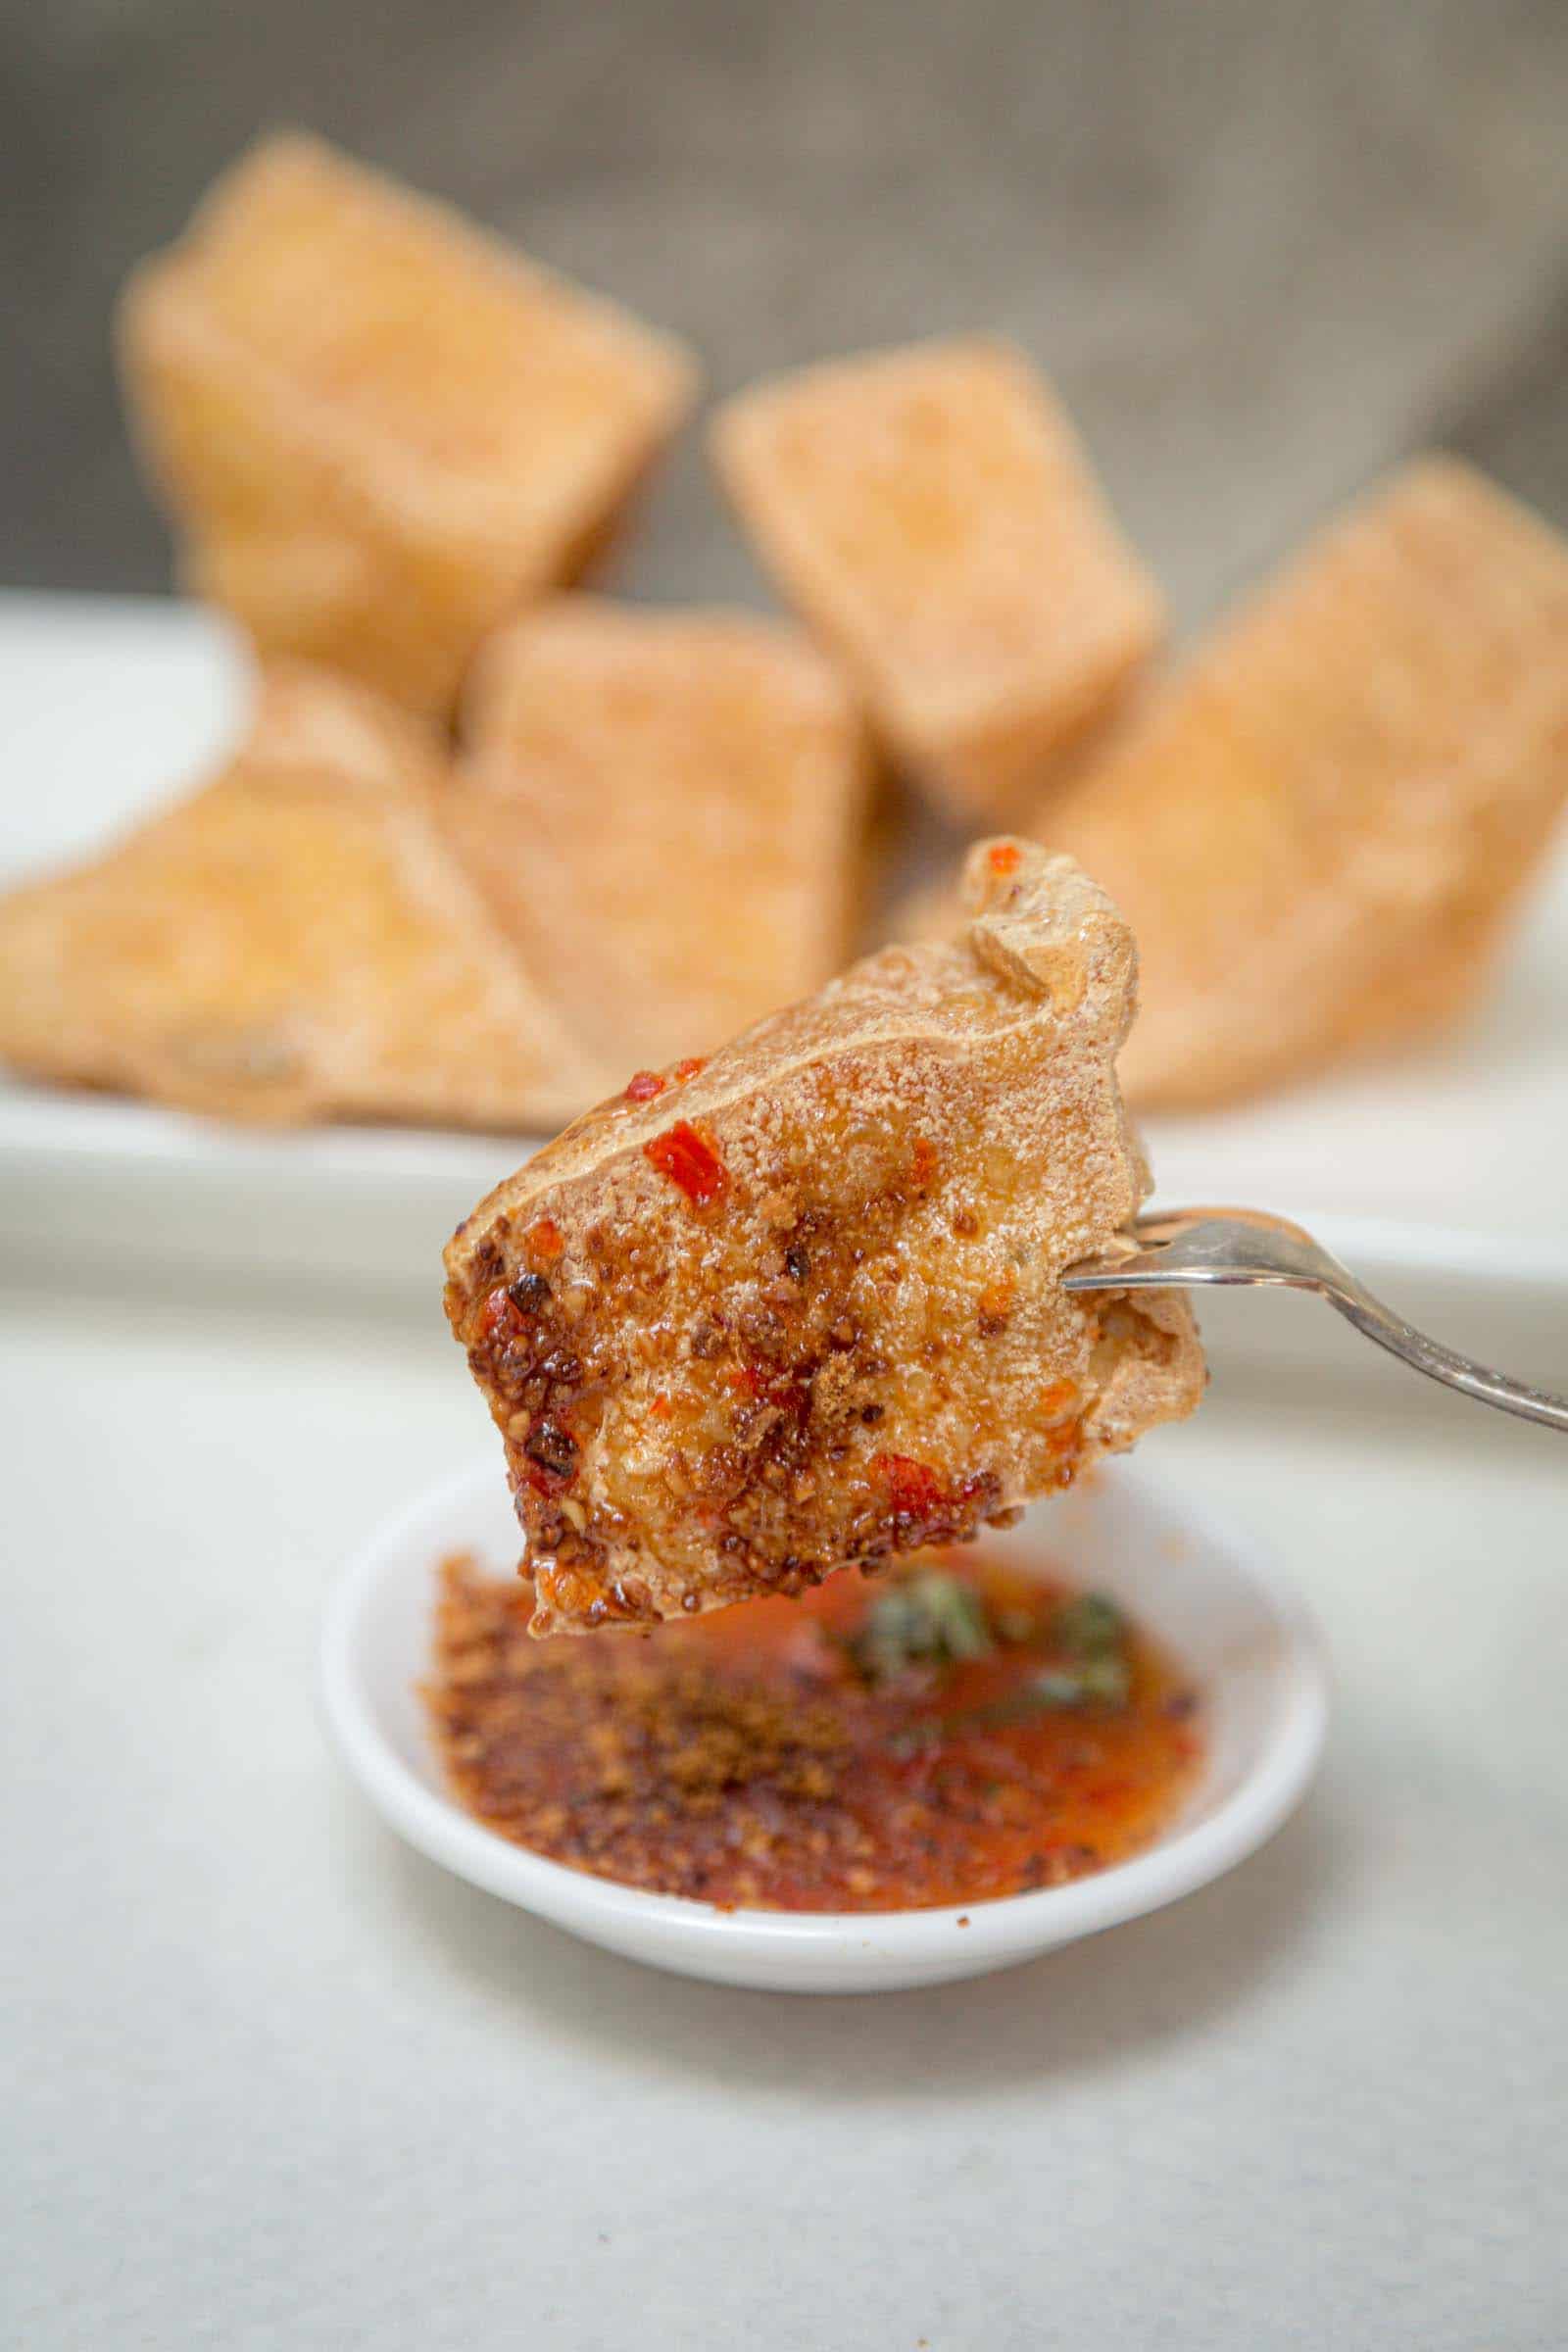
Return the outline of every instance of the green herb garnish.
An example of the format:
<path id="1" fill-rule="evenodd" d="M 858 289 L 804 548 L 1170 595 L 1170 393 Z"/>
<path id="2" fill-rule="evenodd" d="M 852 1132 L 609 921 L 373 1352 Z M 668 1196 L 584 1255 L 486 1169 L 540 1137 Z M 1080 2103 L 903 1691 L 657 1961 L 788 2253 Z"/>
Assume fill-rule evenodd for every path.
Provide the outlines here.
<path id="1" fill-rule="evenodd" d="M 1107 1652 L 1085 1660 L 1074 1669 L 1057 1677 L 1059 1685 L 1073 1685 L 1073 1695 L 1055 1701 L 1062 1704 L 1092 1704 L 1118 1708 L 1127 1705 L 1131 1692 L 1131 1670 L 1127 1658 L 1119 1652 Z"/>
<path id="2" fill-rule="evenodd" d="M 1046 1666 L 1003 1696 L 954 1717 L 949 1728 L 1002 1728 L 1047 1712 L 1086 1707 L 1118 1708 L 1126 1706 L 1131 1694 L 1131 1664 L 1127 1653 L 1128 1622 L 1116 1604 L 1102 1594 L 1085 1593 L 1063 1603 L 1052 1619 L 1048 1638 L 1052 1646 L 1062 1654 L 1060 1662 Z"/>
<path id="3" fill-rule="evenodd" d="M 961 1580 L 939 1570 L 921 1570 L 879 1592 L 859 1629 L 848 1641 L 847 1647 L 859 1673 L 870 1683 L 890 1682 L 916 1665 L 941 1667 L 987 1656 L 995 1646 L 984 1606 L 977 1592 Z"/>
<path id="4" fill-rule="evenodd" d="M 1019 1644 L 1033 1641 L 1037 1636 L 1039 1628 L 1036 1616 L 1030 1610 L 1014 1607 L 1004 1607 L 993 1612 L 992 1622 L 996 1633 L 1002 1642 L 1011 1644 Z"/>
<path id="5" fill-rule="evenodd" d="M 1049 1637 L 1054 1644 L 1075 1658 L 1092 1658 L 1122 1649 L 1129 1630 L 1127 1620 L 1117 1605 L 1102 1593 L 1085 1592 L 1062 1604 L 1052 1620 Z"/>

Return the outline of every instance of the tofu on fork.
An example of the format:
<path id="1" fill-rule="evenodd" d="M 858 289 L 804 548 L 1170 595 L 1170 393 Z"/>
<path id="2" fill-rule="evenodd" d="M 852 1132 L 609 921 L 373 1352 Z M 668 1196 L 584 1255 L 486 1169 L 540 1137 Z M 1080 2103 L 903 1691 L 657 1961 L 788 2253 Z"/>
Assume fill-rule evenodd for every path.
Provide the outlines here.
<path id="1" fill-rule="evenodd" d="M 969 924 L 956 945 L 886 951 L 712 1055 L 639 1076 L 508 1180 L 461 1225 L 446 1251 L 448 1315 L 503 1436 L 541 1634 L 648 1623 L 817 1583 L 837 1568 L 964 1539 L 1199 1402 L 1205 1372 L 1190 1308 L 1179 1296 L 1070 1298 L 1058 1280 L 1067 1264 L 1103 1250 L 1136 1212 L 1150 1180 L 1124 1120 L 1112 1066 L 1133 1012 L 1136 958 L 1132 936 L 1107 899 L 1067 860 L 1001 840 L 971 855 Z"/>

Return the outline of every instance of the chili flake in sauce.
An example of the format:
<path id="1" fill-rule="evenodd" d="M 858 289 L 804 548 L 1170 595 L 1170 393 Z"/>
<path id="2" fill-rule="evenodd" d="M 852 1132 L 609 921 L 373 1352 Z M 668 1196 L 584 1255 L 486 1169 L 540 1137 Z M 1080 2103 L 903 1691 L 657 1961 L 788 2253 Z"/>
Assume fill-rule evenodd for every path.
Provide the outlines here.
<path id="1" fill-rule="evenodd" d="M 527 1589 L 484 1577 L 466 1556 L 442 1567 L 432 1681 L 425 1694 L 449 1782 L 471 1814 L 500 1835 L 570 1866 L 623 1883 L 734 1907 L 864 1911 L 977 1902 L 1073 1879 L 1124 1858 L 1158 1835 L 1189 1788 L 1202 1754 L 1196 1697 L 1171 1658 L 1102 1596 L 1076 1593 L 986 1553 L 928 1554 L 874 1581 L 850 1570 L 800 1599 L 762 1599 L 641 1636 L 537 1643 L 527 1635 Z"/>

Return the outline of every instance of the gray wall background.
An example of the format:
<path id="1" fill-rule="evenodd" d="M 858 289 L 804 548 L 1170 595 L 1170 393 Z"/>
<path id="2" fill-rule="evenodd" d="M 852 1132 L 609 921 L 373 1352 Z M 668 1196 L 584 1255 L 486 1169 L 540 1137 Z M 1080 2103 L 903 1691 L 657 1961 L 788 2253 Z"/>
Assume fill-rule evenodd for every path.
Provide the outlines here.
<path id="1" fill-rule="evenodd" d="M 1010 330 L 1053 369 L 1084 424 L 1121 509 L 1191 620 L 1388 458 L 1434 437 L 1465 449 L 1560 519 L 1568 519 L 1568 7 L 1563 0 L 1393 0 L 1283 7 L 1260 0 L 443 0 L 225 8 L 212 0 L 4 0 L 0 10 L 0 270 L 7 319 L 0 355 L 0 582 L 139 588 L 167 583 L 167 550 L 124 449 L 107 346 L 111 301 L 130 261 L 173 232 L 205 183 L 260 124 L 307 122 L 512 232 L 532 251 L 683 331 L 707 354 L 713 390 L 829 352 L 963 326 Z M 757 592 L 692 445 L 661 483 L 628 584 L 675 596 Z"/>

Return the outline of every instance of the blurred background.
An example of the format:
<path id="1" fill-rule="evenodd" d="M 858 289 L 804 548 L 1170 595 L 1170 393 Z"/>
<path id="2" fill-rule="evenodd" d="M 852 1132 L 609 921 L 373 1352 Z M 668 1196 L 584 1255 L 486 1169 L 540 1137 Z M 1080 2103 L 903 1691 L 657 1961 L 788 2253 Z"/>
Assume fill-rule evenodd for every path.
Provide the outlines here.
<path id="1" fill-rule="evenodd" d="M 1103 470 L 1115 505 L 1189 626 L 1391 456 L 1436 438 L 1462 450 L 1560 521 L 1568 507 L 1568 8 L 1553 0 L 1357 0 L 1338 6 L 1219 0 L 1165 7 L 1129 0 L 383 0 L 375 9 L 294 0 L 236 10 L 198 0 L 16 0 L 0 14 L 0 256 L 12 326 L 0 344 L 0 582 L 28 586 L 156 588 L 168 581 L 166 535 L 131 472 L 107 346 L 111 303 L 130 262 L 177 231 L 198 194 L 259 125 L 306 123 L 511 233 L 529 250 L 696 342 L 716 391 L 818 355 L 970 325 L 1012 332 L 1054 373 Z M 759 593 L 689 434 L 638 536 L 625 585 L 678 597 Z"/>

